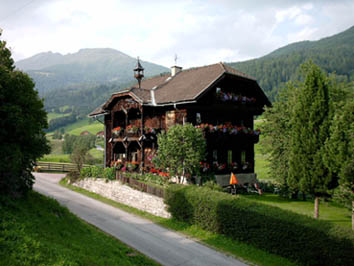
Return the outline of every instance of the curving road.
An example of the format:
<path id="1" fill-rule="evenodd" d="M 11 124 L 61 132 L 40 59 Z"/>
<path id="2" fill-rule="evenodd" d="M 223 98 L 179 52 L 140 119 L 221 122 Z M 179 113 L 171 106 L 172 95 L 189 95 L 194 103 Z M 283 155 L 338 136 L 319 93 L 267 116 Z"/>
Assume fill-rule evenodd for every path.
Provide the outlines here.
<path id="1" fill-rule="evenodd" d="M 76 215 L 91 224 L 99 228 L 103 231 L 115 237 L 161 264 L 175 266 L 180 265 L 201 266 L 216 265 L 214 266 L 231 265 L 236 266 L 245 264 L 233 258 L 218 252 L 177 233 L 164 228 L 144 219 L 138 217 L 90 198 L 62 187 L 57 183 L 64 176 L 60 174 L 34 173 L 36 180 L 33 188 L 40 193 L 54 198 Z"/>

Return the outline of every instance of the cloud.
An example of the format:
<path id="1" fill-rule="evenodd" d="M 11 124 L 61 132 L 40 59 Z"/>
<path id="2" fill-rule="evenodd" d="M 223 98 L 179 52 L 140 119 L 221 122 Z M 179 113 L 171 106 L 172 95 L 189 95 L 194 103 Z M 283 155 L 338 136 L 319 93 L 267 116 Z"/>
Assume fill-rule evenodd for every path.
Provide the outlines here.
<path id="1" fill-rule="evenodd" d="M 312 16 L 305 14 L 301 14 L 297 16 L 294 21 L 296 23 L 294 24 L 300 25 L 304 25 L 313 24 L 314 20 Z"/>
<path id="2" fill-rule="evenodd" d="M 143 59 L 168 66 L 172 65 L 175 52 L 180 56 L 179 63 L 184 67 L 203 65 L 223 61 L 240 61 L 264 55 L 288 43 L 307 39 L 314 40 L 344 30 L 353 24 L 354 3 L 346 0 L 339 1 L 319 0 L 308 1 L 296 0 L 292 1 L 278 0 L 268 1 L 204 0 L 189 0 L 171 1 L 156 0 L 150 1 L 136 0 L 132 1 L 106 0 L 97 1 L 93 0 L 2 0 L 0 12 L 0 27 L 4 28 L 3 36 L 12 48 L 16 60 L 49 50 L 62 53 L 72 53 L 82 48 L 109 47 L 119 50 L 132 56 L 139 56 Z"/>

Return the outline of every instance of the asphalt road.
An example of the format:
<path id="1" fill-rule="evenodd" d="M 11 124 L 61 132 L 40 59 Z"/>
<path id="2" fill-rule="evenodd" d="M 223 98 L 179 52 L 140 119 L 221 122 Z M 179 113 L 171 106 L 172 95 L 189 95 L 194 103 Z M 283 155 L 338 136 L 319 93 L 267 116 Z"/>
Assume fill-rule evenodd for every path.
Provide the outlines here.
<path id="1" fill-rule="evenodd" d="M 149 221 L 123 211 L 62 187 L 57 183 L 64 175 L 57 174 L 35 173 L 36 181 L 33 188 L 40 193 L 54 198 L 76 215 L 89 223 L 94 225 L 103 231 L 113 236 L 151 258 L 163 265 L 178 266 L 176 265 L 204 266 L 213 265 L 217 266 L 230 265 L 247 265 L 235 259 L 218 252 L 177 233 L 164 228 Z"/>

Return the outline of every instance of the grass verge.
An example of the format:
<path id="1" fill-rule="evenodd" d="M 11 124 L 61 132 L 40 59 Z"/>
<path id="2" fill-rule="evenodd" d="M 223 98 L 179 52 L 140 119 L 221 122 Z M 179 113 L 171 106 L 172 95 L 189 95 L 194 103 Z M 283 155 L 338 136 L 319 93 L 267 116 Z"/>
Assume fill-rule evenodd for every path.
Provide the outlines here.
<path id="1" fill-rule="evenodd" d="M 186 235 L 217 250 L 236 257 L 245 261 L 259 265 L 282 265 L 284 266 L 297 265 L 287 259 L 276 255 L 274 255 L 241 242 L 233 240 L 224 236 L 206 231 L 195 225 L 192 225 L 178 221 L 174 219 L 161 218 L 115 201 L 105 198 L 95 193 L 67 184 L 65 179 L 60 181 L 61 185 L 72 190 L 110 205 L 149 220 L 155 223 Z"/>
<path id="2" fill-rule="evenodd" d="M 308 201 L 289 199 L 280 197 L 275 194 L 265 193 L 261 196 L 257 195 L 241 195 L 241 197 L 245 197 L 256 202 L 273 206 L 300 214 L 309 216 L 313 218 L 314 210 L 314 204 L 313 200 L 306 200 Z M 321 201 L 320 206 L 319 204 L 320 215 L 319 219 L 324 220 L 337 225 L 347 228 L 351 228 L 351 211 L 346 208 L 338 206 L 332 202 L 327 202 Z"/>
<path id="3" fill-rule="evenodd" d="M 66 208 L 60 206 L 58 202 L 32 191 L 25 198 L 14 200 L 0 195 L 0 265 L 158 265 L 157 263 L 112 237 L 79 219 Z"/>

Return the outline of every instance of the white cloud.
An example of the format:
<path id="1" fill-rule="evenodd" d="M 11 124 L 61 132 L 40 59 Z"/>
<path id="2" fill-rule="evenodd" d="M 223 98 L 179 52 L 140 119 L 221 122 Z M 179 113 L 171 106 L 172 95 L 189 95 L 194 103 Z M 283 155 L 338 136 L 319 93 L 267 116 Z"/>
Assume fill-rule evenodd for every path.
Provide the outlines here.
<path id="1" fill-rule="evenodd" d="M 301 25 L 299 26 L 304 25 L 313 24 L 314 20 L 312 16 L 304 14 L 301 14 L 297 16 L 294 21 L 296 25 Z"/>
<path id="2" fill-rule="evenodd" d="M 281 10 L 276 13 L 276 18 L 278 23 L 280 23 L 286 20 L 291 20 L 295 18 L 301 14 L 302 12 L 300 8 L 294 6 L 287 9 Z"/>
<path id="3" fill-rule="evenodd" d="M 311 38 L 318 29 L 316 28 L 306 27 L 295 33 L 289 33 L 287 36 L 288 43 L 297 42 L 305 40 L 309 40 L 313 38 Z"/>
<path id="4" fill-rule="evenodd" d="M 189 0 L 171 1 L 155 0 L 151 1 L 135 0 L 130 1 L 106 0 L 97 1 L 93 0 L 37 0 L 11 16 L 7 16 L 28 2 L 25 0 L 3 0 L 0 12 L 0 25 L 4 30 L 4 37 L 12 48 L 16 60 L 37 53 L 50 50 L 54 52 L 73 53 L 81 48 L 110 47 L 121 51 L 135 57 L 139 55 L 142 59 L 169 66 L 173 64 L 173 57 L 176 52 L 180 58 L 179 63 L 184 67 L 201 65 L 223 61 L 238 61 L 261 56 L 288 43 L 308 39 L 313 40 L 336 33 L 353 25 L 354 3 L 347 0 L 337 1 L 320 1 L 314 0 L 310 2 L 301 0 L 288 1 L 282 0 L 265 1 L 205 0 Z M 1 18 L 7 17 L 2 23 Z"/>
<path id="5" fill-rule="evenodd" d="M 301 7 L 305 10 L 309 10 L 313 9 L 313 4 L 311 3 L 307 3 L 305 4 Z"/>

